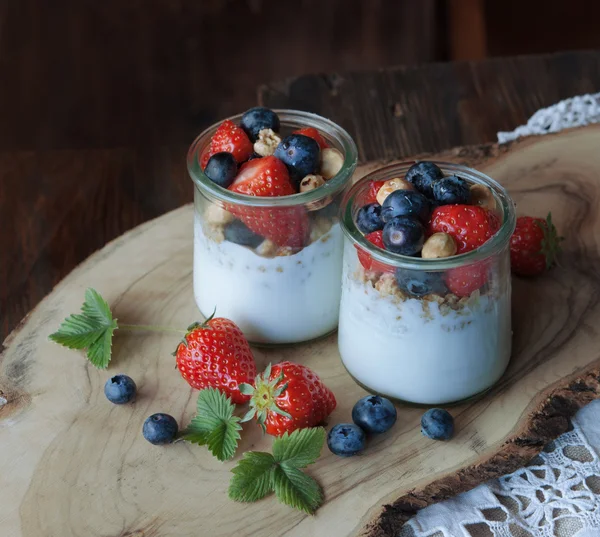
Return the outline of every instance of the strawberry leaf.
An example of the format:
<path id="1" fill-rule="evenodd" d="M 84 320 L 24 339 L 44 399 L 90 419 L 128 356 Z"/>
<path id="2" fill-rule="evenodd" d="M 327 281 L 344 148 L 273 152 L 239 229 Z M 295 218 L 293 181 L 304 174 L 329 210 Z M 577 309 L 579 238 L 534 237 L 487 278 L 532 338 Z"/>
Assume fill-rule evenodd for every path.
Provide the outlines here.
<path id="1" fill-rule="evenodd" d="M 254 452 L 250 451 L 245 453 L 242 459 L 232 471 L 233 474 L 228 491 L 229 498 L 236 501 L 243 502 L 252 502 L 263 498 L 274 490 L 273 477 L 273 472 L 276 462 L 271 454 L 262 452 Z"/>
<path id="2" fill-rule="evenodd" d="M 299 429 L 289 434 L 287 432 L 282 436 L 275 439 L 273 445 L 273 455 L 276 461 L 297 468 L 303 468 L 315 462 L 320 455 L 325 439 L 325 430 L 321 427 L 311 428 Z"/>
<path id="3" fill-rule="evenodd" d="M 207 388 L 199 392 L 197 403 L 197 414 L 192 420 L 190 424 L 182 433 L 182 438 L 188 442 L 200 445 L 206 445 L 211 452 L 218 460 L 223 461 L 231 459 L 234 455 L 240 438 L 239 432 L 242 428 L 239 424 L 240 418 L 233 415 L 235 406 L 227 396 L 214 388 Z"/>
<path id="4" fill-rule="evenodd" d="M 114 330 L 118 328 L 117 321 L 113 318 L 108 304 L 95 289 L 90 288 L 85 291 L 85 300 L 81 308 L 82 314 L 72 314 L 64 320 L 57 331 L 49 336 L 50 340 L 71 349 L 80 349 L 87 350 L 87 357 L 94 366 L 100 369 L 106 369 L 111 359 L 112 338 Z"/>
<path id="5" fill-rule="evenodd" d="M 313 514 L 323 501 L 323 494 L 320 486 L 314 479 L 297 468 L 286 463 L 281 463 L 273 472 L 273 479 L 276 496 L 281 502 L 294 508 L 305 512 L 309 514 Z"/>

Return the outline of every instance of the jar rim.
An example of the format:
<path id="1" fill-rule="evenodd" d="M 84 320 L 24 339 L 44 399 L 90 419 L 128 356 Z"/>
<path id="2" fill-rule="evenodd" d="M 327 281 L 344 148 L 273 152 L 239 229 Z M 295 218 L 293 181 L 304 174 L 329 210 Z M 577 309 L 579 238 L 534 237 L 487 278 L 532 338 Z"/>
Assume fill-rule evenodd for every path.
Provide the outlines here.
<path id="1" fill-rule="evenodd" d="M 364 238 L 363 234 L 358 230 L 353 217 L 353 208 L 357 195 L 363 193 L 371 181 L 386 180 L 399 176 L 403 177 L 411 166 L 420 161 L 414 160 L 389 165 L 369 173 L 356 183 L 346 193 L 342 201 L 340 212 L 340 222 L 345 235 L 355 245 L 368 252 L 370 256 L 381 263 L 399 268 L 411 270 L 443 271 L 481 261 L 499 252 L 507 246 L 516 224 L 515 205 L 505 188 L 492 178 L 477 170 L 462 165 L 438 161 L 430 161 L 437 165 L 447 175 L 458 174 L 462 177 L 476 183 L 485 185 L 491 190 L 501 213 L 502 223 L 498 231 L 480 247 L 469 252 L 445 258 L 427 259 L 406 256 L 390 252 L 376 247 Z"/>
<path id="2" fill-rule="evenodd" d="M 334 140 L 338 146 L 342 149 L 344 160 L 342 167 L 337 175 L 327 181 L 323 186 L 307 192 L 284 196 L 274 197 L 259 197 L 236 193 L 218 186 L 205 175 L 200 165 L 199 157 L 222 122 L 228 119 L 238 124 L 243 114 L 239 114 L 223 119 L 204 130 L 194 141 L 188 150 L 187 159 L 188 172 L 196 187 L 211 200 L 238 205 L 261 207 L 294 206 L 315 202 L 336 194 L 343 189 L 351 178 L 357 166 L 358 155 L 356 144 L 346 130 L 335 123 L 319 115 L 304 111 L 281 109 L 273 109 L 280 119 L 282 125 L 291 126 L 295 128 L 313 127 L 323 133 L 325 137 Z"/>

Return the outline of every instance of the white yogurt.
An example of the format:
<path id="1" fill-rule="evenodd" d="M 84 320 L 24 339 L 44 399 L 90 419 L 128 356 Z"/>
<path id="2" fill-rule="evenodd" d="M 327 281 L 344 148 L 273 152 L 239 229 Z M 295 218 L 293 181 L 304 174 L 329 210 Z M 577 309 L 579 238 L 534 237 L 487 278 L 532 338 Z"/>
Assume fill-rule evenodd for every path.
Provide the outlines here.
<path id="1" fill-rule="evenodd" d="M 203 232 L 200 218 L 196 213 L 195 222 L 194 268 L 194 292 L 197 305 L 204 315 L 210 315 L 215 308 L 217 315 L 231 319 L 239 326 L 250 341 L 260 343 L 294 343 L 310 340 L 333 331 L 338 324 L 343 243 L 342 233 L 339 224 L 335 224 L 327 234 L 294 255 L 269 258 L 259 256 L 251 249 L 226 241 L 218 243 L 206 237 Z"/>
<path id="2" fill-rule="evenodd" d="M 352 278 L 351 271 L 347 271 L 343 280 L 339 332 L 339 350 L 345 367 L 354 378 L 372 391 L 409 402 L 431 405 L 445 404 L 465 399 L 489 388 L 500 378 L 508 365 L 511 349 L 510 288 L 499 298 L 484 296 L 458 311 L 441 309 L 437 303 L 431 302 L 425 311 L 421 300 L 411 299 L 396 303 L 392 296 L 383 296 L 368 283 L 362 283 Z"/>

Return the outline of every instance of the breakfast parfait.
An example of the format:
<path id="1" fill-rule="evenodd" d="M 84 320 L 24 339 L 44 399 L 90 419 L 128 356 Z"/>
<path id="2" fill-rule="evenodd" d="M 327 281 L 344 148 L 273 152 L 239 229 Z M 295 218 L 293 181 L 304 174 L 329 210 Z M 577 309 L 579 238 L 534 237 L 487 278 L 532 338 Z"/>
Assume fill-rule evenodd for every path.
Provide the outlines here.
<path id="1" fill-rule="evenodd" d="M 500 378 L 508 364 L 511 352 L 510 271 L 509 241 L 515 226 L 514 206 L 504 189 L 489 177 L 472 169 L 457 165 L 424 161 L 386 167 L 368 175 L 345 195 L 341 217 L 345 240 L 339 331 L 339 350 L 346 369 L 358 382 L 371 391 L 408 402 L 422 404 L 445 404 L 465 399 L 488 389 Z"/>
<path id="2" fill-rule="evenodd" d="M 356 146 L 347 132 L 333 122 L 314 114 L 296 111 L 273 111 L 260 106 L 209 128 L 196 139 L 188 152 L 188 168 L 195 185 L 194 266 L 194 295 L 200 311 L 207 317 L 217 308 L 217 314 L 235 321 L 249 340 L 255 343 L 276 344 L 303 342 L 331 333 L 338 324 L 343 245 L 343 236 L 338 219 L 340 199 L 356 168 L 357 156 Z"/>

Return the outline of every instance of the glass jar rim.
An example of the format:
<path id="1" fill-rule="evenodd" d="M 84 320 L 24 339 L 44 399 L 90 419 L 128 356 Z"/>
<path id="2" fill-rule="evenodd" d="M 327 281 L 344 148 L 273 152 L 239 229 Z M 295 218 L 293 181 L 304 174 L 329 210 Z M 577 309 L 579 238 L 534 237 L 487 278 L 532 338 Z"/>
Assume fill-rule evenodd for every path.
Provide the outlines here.
<path id="1" fill-rule="evenodd" d="M 469 167 L 457 164 L 437 161 L 430 161 L 440 167 L 445 174 L 458 174 L 464 178 L 486 186 L 491 190 L 501 213 L 502 223 L 498 231 L 486 242 L 481 247 L 466 253 L 445 258 L 427 259 L 400 255 L 376 247 L 364 238 L 363 234 L 357 229 L 353 216 L 353 205 L 357 195 L 365 190 L 371 181 L 386 180 L 399 176 L 403 177 L 408 169 L 419 161 L 415 160 L 389 165 L 369 173 L 358 181 L 346 193 L 342 201 L 340 212 L 340 220 L 343 231 L 350 241 L 363 250 L 367 251 L 371 257 L 382 263 L 396 267 L 411 270 L 442 271 L 478 262 L 490 257 L 500 251 L 507 246 L 516 224 L 515 206 L 506 189 L 493 179 L 485 174 Z"/>
<path id="2" fill-rule="evenodd" d="M 187 165 L 189 174 L 196 187 L 205 195 L 211 199 L 231 204 L 260 207 L 295 206 L 317 201 L 336 194 L 343 189 L 352 176 L 357 165 L 358 155 L 356 144 L 346 130 L 335 123 L 323 117 L 313 113 L 295 110 L 273 109 L 280 119 L 282 125 L 289 125 L 300 128 L 305 127 L 313 127 L 323 133 L 326 137 L 334 140 L 343 150 L 344 162 L 339 172 L 322 186 L 313 190 L 286 196 L 272 197 L 259 197 L 236 193 L 218 186 L 205 175 L 200 165 L 199 157 L 214 133 L 224 120 L 228 119 L 238 124 L 243 114 L 238 114 L 219 121 L 203 131 L 194 141 L 188 150 L 187 159 Z"/>

